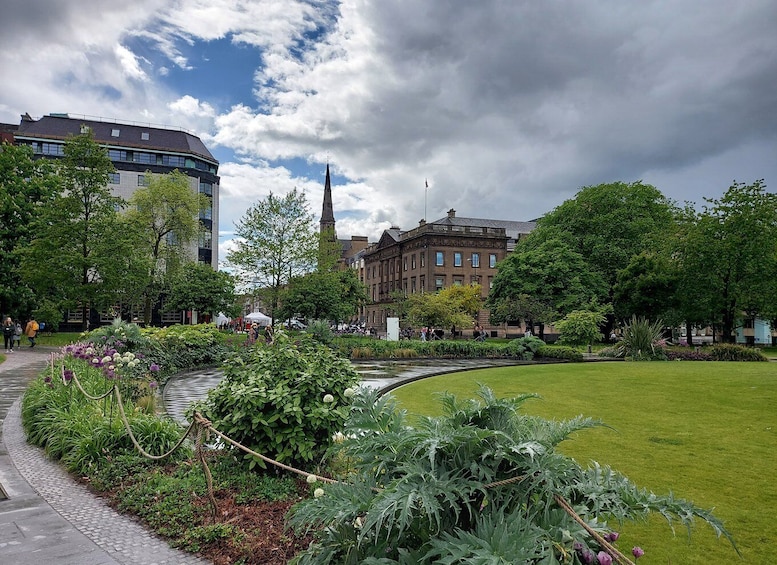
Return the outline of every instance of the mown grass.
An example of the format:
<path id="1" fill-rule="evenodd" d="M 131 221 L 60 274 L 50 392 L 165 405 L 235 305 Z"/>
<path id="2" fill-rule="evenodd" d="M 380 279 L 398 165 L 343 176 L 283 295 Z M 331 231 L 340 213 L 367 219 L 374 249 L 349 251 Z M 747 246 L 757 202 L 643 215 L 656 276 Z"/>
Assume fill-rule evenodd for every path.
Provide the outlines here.
<path id="1" fill-rule="evenodd" d="M 777 498 L 777 366 L 772 363 L 677 362 L 616 362 L 508 367 L 445 375 L 410 383 L 393 392 L 409 413 L 434 415 L 440 410 L 434 393 L 446 390 L 462 398 L 471 397 L 480 382 L 505 397 L 527 392 L 539 393 L 543 399 L 526 404 L 529 413 L 560 420 L 582 414 L 600 419 L 609 426 L 578 433 L 561 447 L 565 453 L 582 462 L 595 460 L 624 473 L 638 485 L 658 493 L 672 492 L 714 512 L 732 533 L 742 554 L 741 561 L 726 540 L 718 540 L 709 528 L 699 523 L 689 539 L 684 530 L 678 530 L 675 537 L 664 520 L 654 516 L 647 523 L 625 524 L 618 545 L 627 551 L 635 544 L 647 550 L 639 564 L 773 563 L 777 537 L 774 522 Z"/>

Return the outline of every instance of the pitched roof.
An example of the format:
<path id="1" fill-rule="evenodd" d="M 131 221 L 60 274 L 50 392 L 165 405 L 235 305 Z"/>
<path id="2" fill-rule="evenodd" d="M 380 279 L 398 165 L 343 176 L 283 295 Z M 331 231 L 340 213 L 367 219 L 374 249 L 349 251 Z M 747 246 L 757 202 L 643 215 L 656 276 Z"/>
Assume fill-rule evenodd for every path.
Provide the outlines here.
<path id="1" fill-rule="evenodd" d="M 146 125 L 73 118 L 66 114 L 46 115 L 37 120 L 22 118 L 16 137 L 32 137 L 62 140 L 81 134 L 81 125 L 86 125 L 91 129 L 95 141 L 101 144 L 125 147 L 134 147 L 139 149 L 168 151 L 194 154 L 213 162 L 218 163 L 199 137 L 180 129 L 167 129 Z M 143 134 L 147 134 L 148 139 L 143 139 Z M 119 135 L 112 135 L 117 131 Z"/>

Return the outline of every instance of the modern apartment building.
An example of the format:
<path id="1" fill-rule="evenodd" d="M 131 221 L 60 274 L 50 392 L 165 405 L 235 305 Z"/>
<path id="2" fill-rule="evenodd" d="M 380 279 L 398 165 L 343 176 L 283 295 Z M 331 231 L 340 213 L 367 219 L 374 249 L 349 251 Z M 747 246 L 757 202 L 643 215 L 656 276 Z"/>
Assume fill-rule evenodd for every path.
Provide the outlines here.
<path id="1" fill-rule="evenodd" d="M 366 324 L 380 332 L 386 331 L 386 318 L 394 313 L 392 293 L 399 290 L 407 294 L 419 292 L 434 292 L 451 285 L 466 285 L 476 283 L 481 285 L 483 300 L 487 297 L 496 273 L 496 265 L 511 252 L 519 239 L 526 236 L 536 226 L 535 222 L 527 222 L 458 217 L 452 208 L 444 218 L 428 223 L 422 220 L 416 228 L 405 232 L 396 227 L 385 230 L 378 243 L 369 247 L 363 254 L 365 279 L 371 302 L 366 308 Z M 488 310 L 482 309 L 474 320 L 493 336 L 507 334 L 507 326 L 496 327 L 490 324 Z"/>
<path id="2" fill-rule="evenodd" d="M 56 160 L 64 156 L 65 141 L 69 138 L 90 131 L 95 141 L 105 148 L 115 168 L 109 179 L 109 186 L 113 195 L 128 199 L 138 188 L 146 185 L 150 174 L 163 174 L 178 170 L 187 176 L 191 190 L 204 195 L 208 203 L 200 212 L 201 234 L 198 241 L 191 245 L 190 258 L 218 269 L 219 163 L 197 136 L 185 130 L 147 124 L 98 119 L 66 114 L 52 114 L 36 119 L 24 114 L 18 127 L 13 124 L 1 124 L 0 131 L 3 141 L 32 147 L 35 158 Z M 193 321 L 192 312 L 158 312 L 154 313 L 154 323 L 170 324 Z M 116 313 L 115 308 L 104 312 L 89 312 L 91 324 L 97 325 L 111 322 Z M 65 323 L 78 327 L 82 321 L 82 310 L 78 309 L 66 313 Z M 140 314 L 133 311 L 131 315 L 134 320 Z"/>
<path id="3" fill-rule="evenodd" d="M 191 248 L 192 257 L 217 269 L 218 265 L 218 214 L 219 192 L 218 162 L 198 137 L 184 130 L 142 124 L 102 120 L 66 114 L 50 114 L 35 120 L 25 113 L 18 127 L 11 131 L 14 143 L 30 145 L 37 158 L 57 159 L 63 157 L 65 141 L 70 137 L 91 131 L 95 141 L 106 149 L 115 169 L 109 181 L 112 194 L 127 199 L 140 187 L 148 182 L 147 173 L 165 174 L 177 169 L 188 176 L 191 189 L 206 196 L 210 204 L 201 213 L 199 219 L 204 229 L 198 243 Z"/>

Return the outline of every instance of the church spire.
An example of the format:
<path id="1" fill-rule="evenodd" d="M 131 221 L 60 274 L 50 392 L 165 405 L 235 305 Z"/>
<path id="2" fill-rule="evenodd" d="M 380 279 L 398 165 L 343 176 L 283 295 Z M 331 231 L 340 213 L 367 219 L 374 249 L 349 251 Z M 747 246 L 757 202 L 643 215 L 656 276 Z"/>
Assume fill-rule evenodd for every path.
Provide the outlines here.
<path id="1" fill-rule="evenodd" d="M 335 220 L 333 210 L 331 187 L 330 172 L 328 163 L 327 162 L 322 211 L 320 222 L 320 233 L 324 234 L 325 231 L 329 231 L 332 240 L 336 239 L 335 230 Z"/>

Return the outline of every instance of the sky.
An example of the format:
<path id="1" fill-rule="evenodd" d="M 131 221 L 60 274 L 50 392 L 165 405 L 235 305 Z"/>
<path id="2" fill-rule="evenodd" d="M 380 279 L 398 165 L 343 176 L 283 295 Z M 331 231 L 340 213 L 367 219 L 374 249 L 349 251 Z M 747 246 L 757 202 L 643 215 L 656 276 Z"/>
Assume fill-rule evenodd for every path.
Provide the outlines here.
<path id="1" fill-rule="evenodd" d="M 337 236 L 367 235 L 374 242 L 387 227 L 414 228 L 422 218 L 433 222 L 453 207 L 458 216 L 526 221 L 542 216 L 587 186 L 618 181 L 650 183 L 679 204 L 720 198 L 732 183 L 764 179 L 770 192 L 777 191 L 777 5 L 773 0 L 681 0 L 665 1 L 577 0 L 135 0 L 131 2 L 28 0 L 4 0 L 0 12 L 0 123 L 18 123 L 22 113 L 37 117 L 57 112 L 186 128 L 201 137 L 221 165 L 219 257 L 223 260 L 232 245 L 235 225 L 250 207 L 272 193 L 281 195 L 296 187 L 305 192 L 314 222 L 320 219 L 326 163 L 331 167 Z"/>

